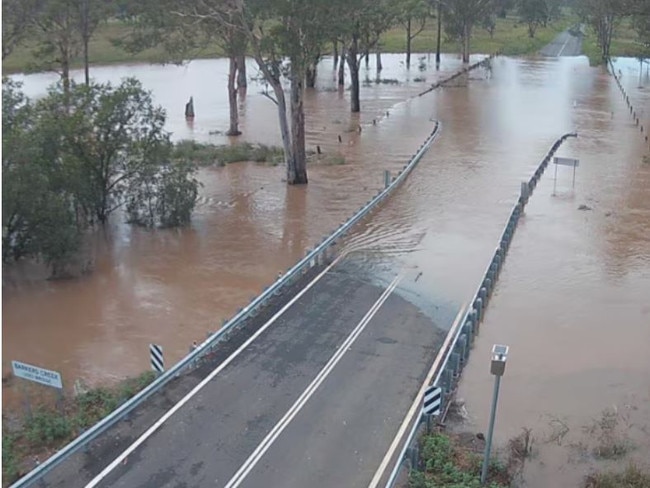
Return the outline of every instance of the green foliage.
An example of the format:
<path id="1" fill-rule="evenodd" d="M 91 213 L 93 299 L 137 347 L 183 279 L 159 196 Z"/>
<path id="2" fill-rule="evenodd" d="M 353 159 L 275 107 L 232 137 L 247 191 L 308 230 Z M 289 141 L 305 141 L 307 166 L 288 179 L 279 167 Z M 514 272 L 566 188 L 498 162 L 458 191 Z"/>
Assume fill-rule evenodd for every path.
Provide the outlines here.
<path id="1" fill-rule="evenodd" d="M 25 427 L 25 435 L 27 440 L 33 444 L 50 444 L 57 441 L 67 440 L 73 434 L 73 424 L 69 418 L 56 412 L 43 409 L 39 409 L 32 414 L 32 416 L 27 419 Z"/>
<path id="2" fill-rule="evenodd" d="M 18 460 L 19 455 L 16 446 L 16 436 L 13 434 L 3 432 L 2 443 L 2 475 L 3 483 L 11 483 L 17 479 L 19 475 Z"/>
<path id="3" fill-rule="evenodd" d="M 279 147 L 260 144 L 243 143 L 224 145 L 218 145 L 202 143 L 191 140 L 182 140 L 175 144 L 172 156 L 173 160 L 179 160 L 184 159 L 198 164 L 202 166 L 214 165 L 223 166 L 227 164 L 244 161 L 265 162 L 274 162 L 283 158 L 283 150 Z"/>
<path id="4" fill-rule="evenodd" d="M 424 465 L 424 471 L 413 471 L 409 480 L 409 487 L 414 488 L 480 488 L 480 458 L 473 453 L 467 451 L 460 446 L 454 444 L 449 436 L 439 433 L 423 436 L 420 440 L 420 447 L 421 459 Z M 497 462 L 493 462 L 490 466 L 487 487 L 492 488 L 504 488 L 509 485 L 509 476 L 504 466 Z M 505 480 L 501 483 L 495 480 Z"/>
<path id="5" fill-rule="evenodd" d="M 534 38 L 536 30 L 540 25 L 544 25 L 550 18 L 549 9 L 546 0 L 518 0 L 517 5 L 520 18 L 528 27 L 529 37 Z"/>
<path id="6" fill-rule="evenodd" d="M 60 275 L 65 266 L 77 253 L 84 231 L 97 223 L 105 223 L 111 214 L 124 205 L 133 209 L 140 208 L 148 197 L 154 204 L 145 225 L 177 226 L 189 222 L 198 189 L 194 165 L 184 161 L 171 162 L 172 147 L 168 133 L 164 131 L 165 115 L 162 109 L 153 105 L 150 93 L 144 91 L 138 81 L 128 78 L 115 88 L 111 84 L 72 85 L 67 93 L 60 85 L 52 88 L 47 97 L 33 104 L 21 94 L 19 85 L 3 79 L 3 260 L 7 262 L 26 256 L 42 257 L 53 268 L 53 275 Z M 153 190 L 153 196 L 147 195 L 145 182 Z"/>

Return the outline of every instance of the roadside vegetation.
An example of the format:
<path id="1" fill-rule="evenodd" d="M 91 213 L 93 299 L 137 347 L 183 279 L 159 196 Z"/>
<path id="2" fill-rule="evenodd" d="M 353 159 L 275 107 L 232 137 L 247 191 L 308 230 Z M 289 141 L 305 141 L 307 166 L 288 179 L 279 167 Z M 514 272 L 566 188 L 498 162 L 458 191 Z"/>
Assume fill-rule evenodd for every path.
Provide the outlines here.
<path id="1" fill-rule="evenodd" d="M 420 458 L 421 464 L 420 469 L 411 471 L 409 482 L 410 488 L 481 488 L 480 478 L 482 458 L 480 446 L 475 443 L 470 434 L 469 439 L 460 435 L 439 432 L 422 436 L 419 441 Z M 510 486 L 513 476 L 506 465 L 494 459 L 488 469 L 488 478 L 485 486 L 489 488 L 505 488 Z"/>
<path id="2" fill-rule="evenodd" d="M 68 82 L 53 87 L 45 98 L 34 102 L 25 97 L 19 84 L 3 78 L 2 143 L 2 231 L 3 264 L 27 258 L 42 260 L 50 269 L 52 278 L 62 278 L 89 271 L 86 263 L 79 261 L 84 237 L 106 223 L 121 208 L 129 222 L 148 227 L 177 227 L 189 223 L 198 193 L 198 182 L 194 177 L 196 169 L 192 161 L 181 159 L 172 160 L 172 143 L 165 129 L 165 112 L 154 104 L 150 95 L 136 79 L 126 79 L 118 86 L 103 84 L 76 85 Z"/>
<path id="3" fill-rule="evenodd" d="M 146 372 L 136 377 L 124 380 L 114 387 L 103 387 L 91 389 L 77 395 L 73 398 L 63 400 L 58 407 L 45 404 L 34 407 L 31 412 L 22 414 L 21 418 L 11 419 L 3 418 L 2 459 L 2 486 L 8 486 L 59 449 L 110 413 L 152 382 L 155 378 L 155 372 Z"/>
<path id="4" fill-rule="evenodd" d="M 650 472 L 646 471 L 634 464 L 630 464 L 622 471 L 610 472 L 612 471 L 600 472 L 587 476 L 584 484 L 584 488 L 646 488 L 650 487 Z"/>
<path id="5" fill-rule="evenodd" d="M 259 162 L 266 162 L 274 165 L 278 164 L 282 161 L 283 153 L 282 148 L 275 146 L 270 146 L 262 144 L 241 143 L 225 145 L 216 145 L 208 143 L 201 143 L 191 140 L 183 140 L 175 143 L 172 155 L 172 159 L 183 161 L 191 161 L 201 166 L 224 166 L 231 163 L 246 161 Z"/>

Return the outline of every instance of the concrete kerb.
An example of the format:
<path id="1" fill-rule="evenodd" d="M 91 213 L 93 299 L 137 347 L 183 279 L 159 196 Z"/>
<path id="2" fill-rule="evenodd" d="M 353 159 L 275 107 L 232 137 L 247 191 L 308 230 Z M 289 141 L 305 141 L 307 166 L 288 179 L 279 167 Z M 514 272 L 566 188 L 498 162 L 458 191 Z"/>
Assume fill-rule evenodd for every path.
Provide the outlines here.
<path id="1" fill-rule="evenodd" d="M 216 332 L 153 382 L 102 420 L 86 431 L 13 484 L 10 488 L 17 488 L 26 486 L 41 479 L 45 474 L 123 419 L 138 406 L 173 379 L 178 377 L 185 370 L 191 371 L 204 356 L 215 349 L 216 345 L 227 338 L 230 331 L 243 323 L 251 315 L 251 311 L 265 306 L 270 298 L 280 295 L 284 287 L 296 281 L 306 269 L 311 269 L 315 264 L 315 258 L 325 250 L 332 246 L 374 207 L 398 186 L 416 165 L 438 135 L 441 124 L 435 120 L 434 128 L 416 154 L 390 185 L 386 188 L 345 222 L 318 246 L 284 274 L 279 276 L 273 284 L 267 288 L 248 305 L 242 309 Z"/>
<path id="2" fill-rule="evenodd" d="M 494 290 L 499 273 L 504 261 L 517 224 L 526 202 L 518 201 L 514 206 L 503 233 L 499 245 L 496 249 L 479 285 L 461 322 L 462 326 L 458 328 L 432 383 L 442 387 L 443 392 L 441 410 L 440 423 L 443 423 L 455 392 L 455 384 L 454 379 L 459 378 L 463 368 L 466 363 L 476 336 L 479 332 L 481 322 L 484 316 L 490 289 Z M 407 439 L 400 457 L 394 467 L 386 487 L 392 488 L 403 466 L 404 454 L 408 449 L 412 449 L 418 429 L 424 419 L 422 415 L 414 425 Z M 556 140 L 538 167 L 533 178 L 540 178 L 552 157 L 557 150 L 568 137 L 577 137 L 577 133 L 569 133 Z M 458 368 L 458 374 L 449 377 L 450 371 Z M 417 460 L 411 463 L 411 467 L 418 465 Z M 459 356 L 459 350 L 466 352 Z"/>

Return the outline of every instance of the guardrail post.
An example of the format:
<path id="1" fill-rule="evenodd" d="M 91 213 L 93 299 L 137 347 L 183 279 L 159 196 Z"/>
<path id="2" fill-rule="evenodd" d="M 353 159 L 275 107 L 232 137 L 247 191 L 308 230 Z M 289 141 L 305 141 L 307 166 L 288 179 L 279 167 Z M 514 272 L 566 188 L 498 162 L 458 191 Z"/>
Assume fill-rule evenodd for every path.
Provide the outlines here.
<path id="1" fill-rule="evenodd" d="M 521 198 L 524 203 L 527 203 L 529 198 L 530 193 L 528 184 L 526 182 L 522 182 L 521 185 Z"/>
<path id="2" fill-rule="evenodd" d="M 474 307 L 476 311 L 476 321 L 477 329 L 483 317 L 483 302 L 482 298 L 477 298 L 476 302 Z"/>
<path id="3" fill-rule="evenodd" d="M 451 354 L 452 368 L 452 372 L 453 376 L 458 377 L 460 376 L 460 372 L 461 356 L 459 353 L 455 352 Z"/>
<path id="4" fill-rule="evenodd" d="M 461 359 L 462 363 L 466 363 L 467 360 L 469 355 L 469 354 L 467 331 L 460 336 L 459 341 L 459 347 L 461 351 Z"/>

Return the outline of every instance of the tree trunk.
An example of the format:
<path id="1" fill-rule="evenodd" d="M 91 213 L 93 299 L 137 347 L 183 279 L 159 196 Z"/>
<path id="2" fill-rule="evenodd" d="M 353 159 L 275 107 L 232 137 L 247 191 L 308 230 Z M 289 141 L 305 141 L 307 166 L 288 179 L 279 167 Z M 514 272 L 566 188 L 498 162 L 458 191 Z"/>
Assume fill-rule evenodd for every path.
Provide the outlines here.
<path id="1" fill-rule="evenodd" d="M 377 47 L 376 56 L 376 65 L 377 73 L 381 72 L 383 69 L 383 67 L 381 57 L 381 52 L 379 47 Z"/>
<path id="2" fill-rule="evenodd" d="M 229 58 L 228 92 L 229 98 L 229 106 L 230 124 L 229 129 L 226 135 L 233 136 L 237 136 L 241 134 L 238 128 L 238 111 L 237 102 L 238 92 L 235 85 L 238 63 L 236 55 L 231 55 Z"/>
<path id="3" fill-rule="evenodd" d="M 441 60 L 441 40 L 442 18 L 442 12 L 441 3 L 442 2 L 438 1 L 437 8 L 437 32 L 436 55 L 436 66 L 439 67 Z"/>
<path id="4" fill-rule="evenodd" d="M 89 67 L 89 37 L 85 36 L 84 35 L 83 44 L 84 71 L 85 81 L 86 86 L 90 86 Z"/>
<path id="5" fill-rule="evenodd" d="M 300 64 L 292 61 L 291 66 L 291 112 L 292 156 L 287 167 L 287 182 L 290 184 L 307 184 L 306 158 L 305 143 L 305 122 L 303 101 L 304 91 L 304 86 L 303 86 L 305 75 L 300 69 Z"/>
<path id="6" fill-rule="evenodd" d="M 409 17 L 407 21 L 406 44 L 406 67 L 410 69 L 411 55 L 411 18 Z"/>
<path id="7" fill-rule="evenodd" d="M 306 72 L 306 87 L 309 88 L 314 88 L 315 86 L 316 79 L 317 75 L 317 69 L 316 64 L 311 64 L 307 67 Z"/>
<path id="8" fill-rule="evenodd" d="M 345 72 L 346 54 L 345 49 L 342 49 L 340 57 L 340 59 L 338 71 L 338 85 L 340 86 L 344 86 L 345 82 Z"/>
<path id="9" fill-rule="evenodd" d="M 359 66 L 357 53 L 358 47 L 358 39 L 353 35 L 353 40 L 346 56 L 346 57 L 350 71 L 351 83 L 351 112 L 355 113 L 360 112 L 359 83 Z"/>
<path id="10" fill-rule="evenodd" d="M 338 65 L 339 57 L 338 45 L 338 41 L 335 39 L 333 42 L 333 65 L 334 69 L 336 69 Z"/>
<path id="11" fill-rule="evenodd" d="M 463 38 L 462 55 L 462 59 L 463 63 L 469 63 L 470 57 L 470 45 L 471 27 L 467 22 L 463 26 Z"/>
<path id="12" fill-rule="evenodd" d="M 365 66 L 367 70 L 369 67 L 369 55 L 370 53 L 368 49 L 367 48 L 364 52 L 365 62 Z"/>
<path id="13" fill-rule="evenodd" d="M 243 54 L 237 56 L 236 61 L 236 68 L 238 72 L 237 79 L 237 85 L 238 89 L 245 88 L 247 87 L 247 79 L 246 62 L 246 58 Z"/>

